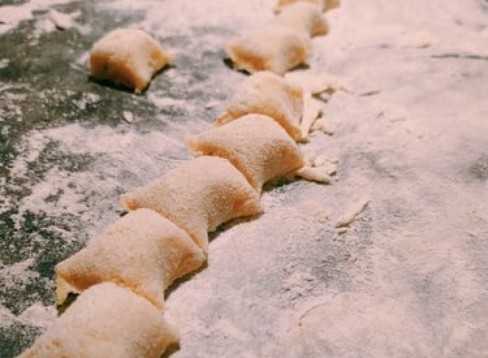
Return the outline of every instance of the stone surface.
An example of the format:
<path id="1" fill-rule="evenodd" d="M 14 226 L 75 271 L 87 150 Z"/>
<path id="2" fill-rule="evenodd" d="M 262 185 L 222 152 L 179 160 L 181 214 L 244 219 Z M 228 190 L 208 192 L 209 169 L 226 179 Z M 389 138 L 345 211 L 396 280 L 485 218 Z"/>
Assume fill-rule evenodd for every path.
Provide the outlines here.
<path id="1" fill-rule="evenodd" d="M 331 29 L 329 36 L 316 38 L 308 72 L 327 72 L 346 82 L 349 92 L 339 91 L 324 97 L 324 114 L 335 135 L 314 134 L 303 150 L 338 161 L 338 172 L 332 185 L 324 186 L 300 181 L 269 186 L 262 195 L 265 214 L 253 220 L 227 224 L 212 237 L 207 268 L 173 286 L 167 295 L 166 315 L 182 332 L 181 348 L 170 357 L 409 357 L 413 356 L 484 357 L 488 355 L 488 148 L 488 2 L 480 0 L 433 1 L 343 0 L 341 7 L 327 14 Z M 244 2 L 216 0 L 198 2 L 185 0 L 92 2 L 64 0 L 1 1 L 1 4 L 31 8 L 33 18 L 14 24 L 0 24 L 0 357 L 11 357 L 21 352 L 55 320 L 53 266 L 75 252 L 121 214 L 118 196 L 161 175 L 190 157 L 183 144 L 184 137 L 208 129 L 244 77 L 225 65 L 223 44 L 247 28 L 260 25 L 272 18 L 273 0 Z M 142 96 L 91 80 L 85 66 L 88 51 L 96 39 L 118 26 L 142 28 L 175 53 L 175 65 L 159 73 Z M 368 205 L 345 231 L 335 229 L 336 221 L 360 199 L 368 197 Z M 47 18 L 50 8 L 72 16 L 74 26 L 61 32 Z"/>

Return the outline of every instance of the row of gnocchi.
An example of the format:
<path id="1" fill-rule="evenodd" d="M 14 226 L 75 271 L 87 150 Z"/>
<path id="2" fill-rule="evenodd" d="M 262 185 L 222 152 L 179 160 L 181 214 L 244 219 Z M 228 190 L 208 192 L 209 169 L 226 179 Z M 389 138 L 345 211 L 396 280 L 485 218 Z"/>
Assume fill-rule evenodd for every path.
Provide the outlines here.
<path id="1" fill-rule="evenodd" d="M 250 68 L 255 74 L 245 80 L 241 89 L 230 102 L 226 110 L 216 121 L 216 127 L 210 131 L 188 138 L 186 143 L 195 158 L 170 171 L 160 178 L 121 197 L 122 206 L 128 213 L 90 242 L 87 247 L 56 266 L 57 281 L 56 300 L 59 306 L 66 302 L 71 293 L 79 294 L 78 298 L 36 342 L 19 357 L 160 357 L 170 345 L 178 342 L 178 333 L 163 317 L 164 291 L 178 278 L 197 270 L 205 264 L 208 254 L 208 233 L 216 230 L 218 226 L 236 218 L 255 216 L 261 212 L 260 194 L 264 184 L 275 179 L 292 175 L 307 176 L 303 156 L 296 142 L 301 140 L 300 122 L 303 114 L 303 90 L 272 72 L 291 66 L 289 60 L 287 66 Z M 109 41 L 110 46 L 106 46 L 106 37 L 95 44 L 91 55 L 91 68 L 94 75 L 142 90 L 147 86 L 153 74 L 168 59 L 145 33 L 137 33 L 145 39 L 141 45 L 148 58 L 139 64 L 129 61 L 117 52 L 120 48 Z M 294 10 L 310 8 L 323 19 L 319 5 L 304 1 L 291 5 L 292 0 L 282 1 L 283 11 L 272 22 L 294 30 L 298 26 L 310 28 L 310 36 L 319 32 L 314 16 L 304 15 L 309 10 Z M 284 48 L 285 54 L 272 53 L 272 57 L 286 57 L 295 50 Z M 123 34 L 124 30 L 116 30 L 115 35 Z M 264 61 L 271 64 L 281 61 Z M 239 59 L 234 58 L 239 68 Z"/>

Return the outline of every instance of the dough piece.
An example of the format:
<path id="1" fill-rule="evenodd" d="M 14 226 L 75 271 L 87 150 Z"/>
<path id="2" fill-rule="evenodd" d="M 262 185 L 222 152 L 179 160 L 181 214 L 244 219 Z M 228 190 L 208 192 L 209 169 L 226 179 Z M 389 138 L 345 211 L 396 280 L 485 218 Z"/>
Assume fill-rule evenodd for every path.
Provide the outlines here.
<path id="1" fill-rule="evenodd" d="M 47 15 L 48 19 L 55 25 L 57 29 L 64 30 L 68 29 L 74 26 L 73 18 L 69 15 L 56 11 L 58 10 L 50 9 Z"/>
<path id="2" fill-rule="evenodd" d="M 150 301 L 158 308 L 162 308 L 164 304 L 164 291 L 175 279 L 199 268 L 205 261 L 206 257 L 203 252 L 184 231 L 168 220 L 152 210 L 146 209 L 139 209 L 128 214 L 111 226 L 101 235 L 90 242 L 86 248 L 56 266 L 57 280 L 57 303 L 62 305 L 70 291 L 78 293 L 96 284 L 109 281 L 125 286 Z"/>
<path id="3" fill-rule="evenodd" d="M 296 172 L 296 176 L 304 179 L 309 181 L 313 181 L 319 183 L 329 184 L 330 183 L 332 179 L 326 167 L 311 167 L 307 166 L 302 168 Z"/>
<path id="4" fill-rule="evenodd" d="M 357 202 L 343 215 L 339 218 L 335 226 L 337 228 L 348 227 L 364 209 L 365 209 L 369 202 L 368 198 L 364 197 Z"/>
<path id="5" fill-rule="evenodd" d="M 300 1 L 290 5 L 284 8 L 282 12 L 274 18 L 274 22 L 297 30 L 298 31 L 303 31 L 311 36 L 324 35 L 328 33 L 328 24 L 319 6 L 313 3 Z"/>
<path id="6" fill-rule="evenodd" d="M 307 2 L 315 4 L 319 6 L 323 11 L 327 11 L 336 8 L 340 6 L 340 0 L 278 0 L 278 5 L 277 3 L 276 10 L 277 12 L 281 11 L 281 9 L 289 5 L 299 2 Z"/>
<path id="7" fill-rule="evenodd" d="M 315 96 L 325 93 L 331 95 L 338 91 L 342 91 L 350 94 L 349 86 L 342 81 L 344 80 L 324 72 L 318 73 L 314 73 L 308 70 L 302 70 L 300 71 L 294 71 L 286 74 L 285 79 L 291 84 L 302 87 L 304 91 L 308 91 Z"/>
<path id="8" fill-rule="evenodd" d="M 112 283 L 104 283 L 92 287 L 84 292 L 68 309 L 41 337 L 37 339 L 32 347 L 19 356 L 19 358 L 82 358 L 105 357 L 130 358 L 159 358 L 169 345 L 178 342 L 178 335 L 174 330 L 165 320 L 157 308 L 143 298 L 126 289 L 119 287 Z"/>
<path id="9" fill-rule="evenodd" d="M 304 109 L 301 123 L 300 127 L 301 131 L 302 140 L 307 140 L 312 127 L 316 121 L 322 114 L 322 103 L 312 97 L 311 93 L 305 90 L 304 95 Z"/>
<path id="10" fill-rule="evenodd" d="M 295 86 L 291 85 L 281 77 L 275 74 L 268 72 L 261 72 L 253 75 L 244 81 L 241 87 L 230 101 L 227 109 L 216 121 L 216 125 L 221 125 L 236 119 L 247 114 L 253 113 L 266 115 L 277 121 L 287 132 L 291 137 L 297 141 L 301 139 L 300 123 L 303 111 L 303 92 L 300 86 Z"/>
<path id="11" fill-rule="evenodd" d="M 124 85 L 130 88 L 134 88 L 136 92 L 140 92 L 146 88 L 154 74 L 170 62 L 170 58 L 163 50 L 159 44 L 149 35 L 141 30 L 131 29 L 116 29 L 106 35 L 95 43 L 91 51 L 90 58 L 90 66 L 92 75 L 97 78 L 109 80 L 118 84 Z"/>
<path id="12" fill-rule="evenodd" d="M 244 174 L 256 191 L 261 192 L 262 186 L 267 182 L 295 171 L 303 166 L 303 157 L 298 146 L 288 135 L 284 129 L 271 118 L 267 116 L 254 114 L 241 117 L 230 123 L 194 137 L 188 139 L 187 144 L 192 152 L 199 155 L 214 155 L 227 159 Z"/>
<path id="13" fill-rule="evenodd" d="M 127 210 L 133 210 L 143 207 L 149 208 L 158 212 L 172 221 L 185 230 L 204 251 L 208 253 L 208 231 L 214 231 L 221 224 L 235 218 L 255 215 L 261 212 L 258 193 L 251 187 L 244 176 L 228 161 L 217 157 L 203 156 L 185 163 L 169 172 L 164 176 L 143 187 L 138 188 L 132 192 L 122 195 L 121 200 L 123 207 Z"/>
<path id="14" fill-rule="evenodd" d="M 292 28 L 274 23 L 247 32 L 243 36 L 232 42 L 226 47 L 226 51 L 232 60 L 236 69 L 241 70 L 245 70 L 251 73 L 262 71 L 270 71 L 281 75 L 293 68 L 305 62 L 309 56 L 311 51 L 311 41 L 306 32 L 296 30 Z"/>

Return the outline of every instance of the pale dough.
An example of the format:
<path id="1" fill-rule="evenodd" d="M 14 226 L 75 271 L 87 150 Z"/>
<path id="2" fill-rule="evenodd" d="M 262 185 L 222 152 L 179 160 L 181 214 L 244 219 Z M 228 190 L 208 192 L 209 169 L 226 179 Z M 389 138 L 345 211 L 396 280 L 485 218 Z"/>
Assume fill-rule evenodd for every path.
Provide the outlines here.
<path id="1" fill-rule="evenodd" d="M 196 136 L 187 139 L 187 145 L 193 153 L 200 155 L 212 155 L 226 158 L 239 169 L 246 177 L 255 190 L 261 192 L 263 185 L 268 181 L 279 178 L 297 170 L 303 166 L 303 158 L 300 150 L 296 143 L 291 139 L 284 129 L 271 118 L 263 115 L 252 114 L 241 117 L 225 125 Z"/>
<path id="2" fill-rule="evenodd" d="M 95 77 L 101 79 L 109 80 L 115 83 L 124 85 L 130 88 L 134 88 L 136 92 L 140 92 L 146 88 L 154 74 L 170 62 L 170 57 L 152 37 L 143 31 L 134 29 L 116 29 L 103 37 L 94 44 L 90 54 L 90 64 L 91 74 Z"/>
<path id="3" fill-rule="evenodd" d="M 339 218 L 336 224 L 336 228 L 346 227 L 350 225 L 361 212 L 365 209 L 369 202 L 368 198 L 364 197 L 357 202 L 344 214 Z"/>
<path id="4" fill-rule="evenodd" d="M 199 268 L 206 261 L 206 256 L 203 252 L 184 231 L 171 222 L 152 210 L 146 209 L 139 209 L 128 214 L 109 227 L 98 237 L 90 242 L 86 248 L 58 264 L 55 269 L 57 274 L 57 304 L 63 304 L 69 292 L 80 292 L 91 286 L 102 282 L 109 281 L 125 286 L 153 303 L 157 308 L 162 308 L 164 304 L 164 291 L 175 279 Z"/>
<path id="5" fill-rule="evenodd" d="M 302 140 L 307 140 L 309 136 L 311 129 L 316 121 L 322 113 L 322 103 L 312 97 L 311 93 L 305 90 L 304 95 L 304 107 L 303 114 L 300 126 Z"/>
<path id="6" fill-rule="evenodd" d="M 328 168 L 322 167 L 315 167 L 305 166 L 296 172 L 296 176 L 300 177 L 306 180 L 320 183 L 329 184 L 332 179 L 329 173 Z"/>
<path id="7" fill-rule="evenodd" d="M 308 70 L 302 70 L 298 71 L 294 71 L 286 74 L 285 79 L 291 84 L 302 87 L 305 91 L 309 91 L 313 95 L 319 95 L 323 93 L 332 94 L 338 91 L 342 91 L 348 93 L 350 92 L 347 84 L 345 84 L 343 80 L 325 72 L 315 73 Z"/>
<path id="8" fill-rule="evenodd" d="M 311 41 L 307 33 L 303 31 L 296 31 L 296 29 L 275 23 L 271 23 L 262 27 L 248 31 L 239 38 L 233 41 L 226 46 L 226 51 L 233 62 L 236 69 L 241 70 L 245 70 L 251 73 L 262 71 L 270 71 L 282 75 L 289 70 L 294 68 L 301 64 L 305 63 L 311 52 Z"/>
<path id="9" fill-rule="evenodd" d="M 161 178 L 122 196 L 121 200 L 123 207 L 127 210 L 133 210 L 144 207 L 155 210 L 175 223 L 186 231 L 204 251 L 208 253 L 208 231 L 214 231 L 221 224 L 235 218 L 252 216 L 261 212 L 258 193 L 250 186 L 243 174 L 225 159 L 207 156 L 202 156 L 187 162 L 172 170 Z"/>
<path id="10" fill-rule="evenodd" d="M 281 77 L 270 72 L 261 72 L 253 75 L 246 79 L 227 105 L 227 109 L 216 120 L 216 125 L 221 125 L 247 114 L 253 113 L 266 115 L 274 119 L 284 128 L 291 137 L 297 141 L 301 139 L 300 123 L 303 111 L 303 92 L 300 86 L 291 85 Z"/>
<path id="11" fill-rule="evenodd" d="M 112 283 L 104 283 L 92 287 L 85 291 L 54 323 L 42 336 L 37 339 L 32 347 L 19 356 L 19 358 L 82 358 L 105 357 L 130 358 L 159 358 L 169 345 L 178 342 L 178 335 L 162 316 L 161 312 L 148 301 L 128 290 L 117 286 Z"/>
<path id="12" fill-rule="evenodd" d="M 328 24 L 319 6 L 313 3 L 301 1 L 285 7 L 280 14 L 275 17 L 274 22 L 297 30 L 298 31 L 303 31 L 312 36 L 324 35 L 328 33 Z"/>
<path id="13" fill-rule="evenodd" d="M 53 9 L 52 9 L 48 12 L 47 16 L 50 21 L 59 29 L 64 30 L 68 29 L 74 26 L 74 23 L 72 18 L 70 15 L 59 12 Z"/>

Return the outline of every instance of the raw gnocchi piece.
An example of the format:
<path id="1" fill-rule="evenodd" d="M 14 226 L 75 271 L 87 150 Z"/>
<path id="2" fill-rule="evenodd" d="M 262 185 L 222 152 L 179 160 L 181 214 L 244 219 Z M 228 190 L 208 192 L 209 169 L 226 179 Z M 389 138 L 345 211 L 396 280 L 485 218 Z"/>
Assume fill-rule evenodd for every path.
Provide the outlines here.
<path id="1" fill-rule="evenodd" d="M 112 31 L 99 40 L 94 44 L 90 54 L 90 64 L 91 74 L 96 78 L 107 80 L 135 89 L 136 92 L 140 92 L 146 88 L 156 72 L 167 65 L 170 61 L 170 56 L 164 52 L 159 43 L 154 40 L 151 36 L 143 31 L 134 29 L 117 29 Z"/>
<path id="2" fill-rule="evenodd" d="M 261 212 L 258 193 L 252 188 L 243 175 L 228 160 L 216 157 L 203 156 L 187 162 L 169 172 L 161 178 L 122 196 L 121 200 L 123 207 L 127 210 L 133 210 L 144 207 L 154 210 L 161 214 L 185 230 L 204 251 L 208 253 L 208 231 L 214 231 L 221 224 L 235 218 L 255 215 Z"/>
<path id="3" fill-rule="evenodd" d="M 226 46 L 226 51 L 233 62 L 235 68 L 239 70 L 245 70 L 251 73 L 262 71 L 270 71 L 282 75 L 289 70 L 292 69 L 305 62 L 309 56 L 311 51 L 311 41 L 306 32 L 278 24 L 272 23 L 256 29 L 250 30 Z"/>
<path id="4" fill-rule="evenodd" d="M 89 243 L 87 247 L 74 255 L 58 264 L 55 269 L 57 274 L 57 303 L 62 304 L 66 299 L 69 292 L 79 293 L 93 285 L 108 281 L 113 282 L 126 287 L 149 300 L 158 308 L 162 308 L 164 304 L 164 291 L 175 279 L 199 268 L 207 259 L 203 252 L 184 231 L 168 220 L 152 210 L 146 209 L 139 209 L 128 214 L 105 230 L 101 235 Z"/>
<path id="5" fill-rule="evenodd" d="M 274 22 L 297 30 L 298 31 L 303 31 L 312 36 L 324 35 L 328 33 L 328 24 L 319 6 L 313 3 L 300 1 L 285 7 L 281 13 L 275 17 Z"/>
<path id="6" fill-rule="evenodd" d="M 303 111 L 303 91 L 301 87 L 292 85 L 279 76 L 269 72 L 261 72 L 253 75 L 246 79 L 240 88 L 230 101 L 225 112 L 220 115 L 216 121 L 216 125 L 222 125 L 250 113 L 267 115 L 277 121 L 287 132 L 291 137 L 297 141 L 301 139 L 300 123 Z"/>
<path id="7" fill-rule="evenodd" d="M 300 150 L 296 143 L 288 136 L 285 130 L 270 117 L 262 115 L 246 115 L 230 123 L 202 134 L 187 139 L 187 144 L 191 151 L 198 155 L 214 155 L 227 159 L 243 173 L 256 191 L 260 192 L 264 184 L 269 181 L 290 174 L 303 166 L 303 158 Z"/>
<path id="8" fill-rule="evenodd" d="M 340 5 L 341 0 L 278 0 L 278 2 L 276 6 L 276 10 L 279 11 L 284 7 L 298 2 L 307 2 L 312 3 L 318 5 L 322 8 L 323 11 L 326 11 L 339 7 Z"/>
<path id="9" fill-rule="evenodd" d="M 68 309 L 43 335 L 36 340 L 32 347 L 19 356 L 19 358 L 51 358 L 55 357 L 76 358 L 110 357 L 127 358 L 159 358 L 169 345 L 177 342 L 179 338 L 172 326 L 167 323 L 158 309 L 145 299 L 128 290 L 111 283 L 104 283 L 92 287 L 85 291 Z"/>

